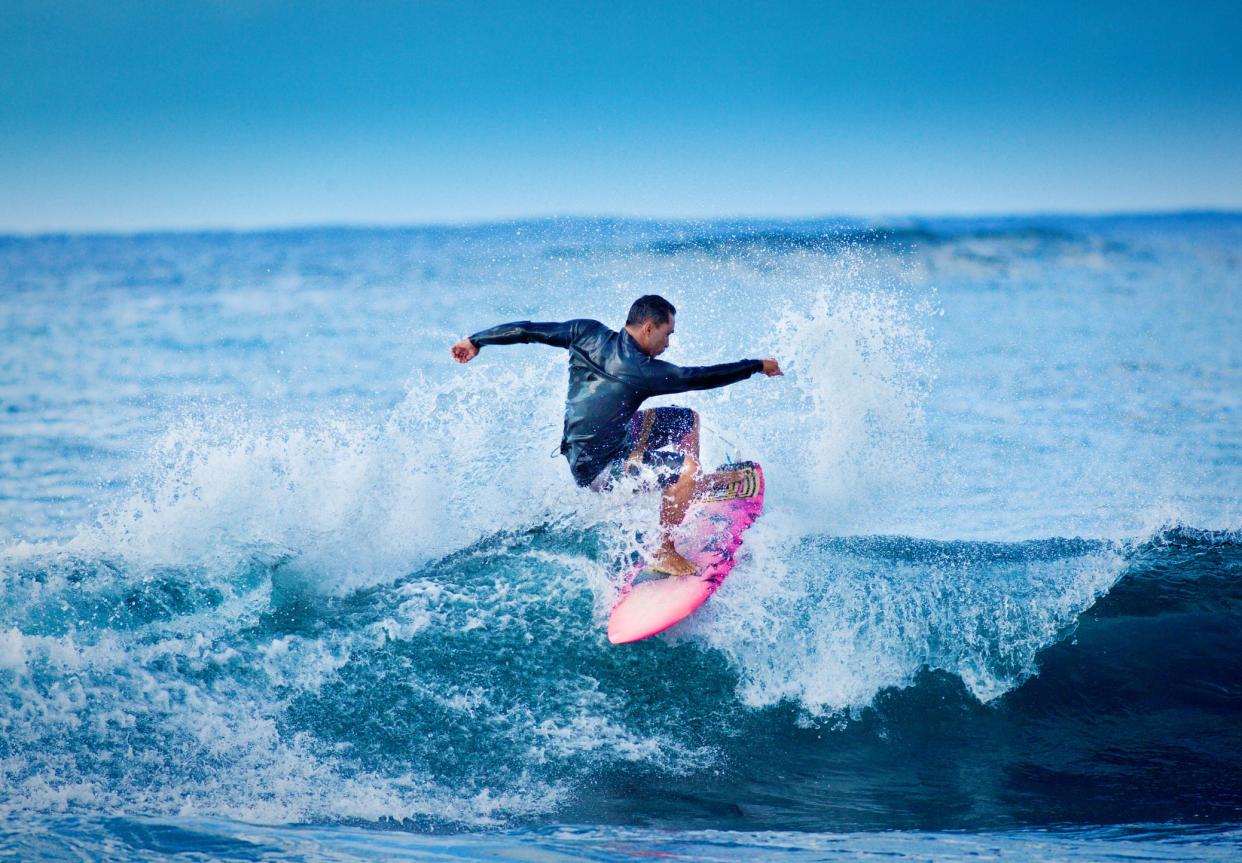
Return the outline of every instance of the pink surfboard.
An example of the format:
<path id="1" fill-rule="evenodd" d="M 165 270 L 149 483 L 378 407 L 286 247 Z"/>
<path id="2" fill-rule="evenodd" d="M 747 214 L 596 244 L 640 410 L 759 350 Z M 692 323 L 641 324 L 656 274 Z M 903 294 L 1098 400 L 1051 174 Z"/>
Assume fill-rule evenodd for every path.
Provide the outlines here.
<path id="1" fill-rule="evenodd" d="M 716 483 L 702 499 L 692 503 L 676 542 L 677 550 L 699 567 L 699 575 L 681 577 L 661 576 L 640 566 L 628 573 L 621 583 L 618 601 L 611 612 L 608 627 L 608 639 L 615 644 L 633 642 L 662 632 L 689 616 L 714 593 L 735 565 L 735 554 L 742 541 L 742 534 L 760 515 L 764 496 L 764 482 L 761 467 L 752 461 L 723 466 L 708 479 L 737 471 L 732 481 Z"/>

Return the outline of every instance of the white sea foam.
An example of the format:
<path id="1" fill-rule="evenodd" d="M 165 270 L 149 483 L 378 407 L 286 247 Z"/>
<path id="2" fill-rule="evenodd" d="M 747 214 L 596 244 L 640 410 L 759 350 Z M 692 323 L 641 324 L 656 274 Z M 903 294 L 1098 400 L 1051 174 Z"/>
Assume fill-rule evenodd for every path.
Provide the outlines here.
<path id="1" fill-rule="evenodd" d="M 763 519 L 747 535 L 743 562 L 705 609 L 680 628 L 676 639 L 691 639 L 723 652 L 739 672 L 739 695 L 754 708 L 791 700 L 813 716 L 863 709 L 884 689 L 908 687 L 924 669 L 945 671 L 958 677 L 977 699 L 988 702 L 1017 687 L 1036 672 L 1035 657 L 1040 650 L 1057 640 L 1085 609 L 1115 583 L 1125 563 L 1114 545 L 1022 552 L 1012 545 L 1005 554 L 971 551 L 969 546 L 913 546 L 906 540 L 809 541 L 781 531 L 777 521 Z"/>

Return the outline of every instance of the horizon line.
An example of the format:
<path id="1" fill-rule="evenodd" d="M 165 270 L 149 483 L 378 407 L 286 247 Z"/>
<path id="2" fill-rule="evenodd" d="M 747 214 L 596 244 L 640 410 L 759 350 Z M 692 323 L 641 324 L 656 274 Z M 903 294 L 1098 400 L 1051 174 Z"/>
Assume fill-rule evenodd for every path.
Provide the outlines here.
<path id="1" fill-rule="evenodd" d="M 721 226 L 730 224 L 783 223 L 839 223 L 880 228 L 902 221 L 957 221 L 1065 219 L 1145 219 L 1167 217 L 1242 217 L 1242 204 L 1235 207 L 1196 206 L 1162 209 L 1145 208 L 1098 210 L 1046 209 L 1019 211 L 979 211 L 968 213 L 897 212 L 875 215 L 821 214 L 817 215 L 673 217 L 605 214 L 577 214 L 569 213 L 456 220 L 372 222 L 322 222 L 257 224 L 250 226 L 169 226 L 113 229 L 101 228 L 36 229 L 27 231 L 0 228 L 0 240 L 30 240 L 72 237 L 95 238 L 131 238 L 165 236 L 236 235 L 325 232 L 442 231 L 461 231 L 562 222 L 581 222 L 645 224 L 666 226 L 683 225 Z"/>

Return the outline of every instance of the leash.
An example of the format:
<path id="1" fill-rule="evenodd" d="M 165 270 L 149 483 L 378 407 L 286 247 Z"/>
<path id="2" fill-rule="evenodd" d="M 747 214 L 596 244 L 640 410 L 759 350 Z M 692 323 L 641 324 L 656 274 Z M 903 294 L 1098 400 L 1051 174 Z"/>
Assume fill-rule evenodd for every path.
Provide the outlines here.
<path id="1" fill-rule="evenodd" d="M 741 448 L 737 444 L 703 421 L 700 414 L 699 421 L 700 428 L 710 432 L 720 439 L 722 442 L 740 454 Z M 727 450 L 725 454 L 726 463 L 731 465 L 735 463 L 734 457 L 733 459 Z"/>

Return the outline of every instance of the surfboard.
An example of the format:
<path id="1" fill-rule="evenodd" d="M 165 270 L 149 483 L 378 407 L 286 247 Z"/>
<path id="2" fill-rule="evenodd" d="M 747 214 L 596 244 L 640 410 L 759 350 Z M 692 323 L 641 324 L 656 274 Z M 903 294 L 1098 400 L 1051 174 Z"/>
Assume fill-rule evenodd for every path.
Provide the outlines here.
<path id="1" fill-rule="evenodd" d="M 664 631 L 688 617 L 713 595 L 736 564 L 735 555 L 742 542 L 742 534 L 759 516 L 763 506 L 764 482 L 761 467 L 756 462 L 741 462 L 722 466 L 707 477 L 709 484 L 708 492 L 690 505 L 681 528 L 676 531 L 675 544 L 680 553 L 699 567 L 699 574 L 692 576 L 664 576 L 640 566 L 627 573 L 620 583 L 617 601 L 609 615 L 608 636 L 610 643 L 621 644 L 640 640 Z"/>

